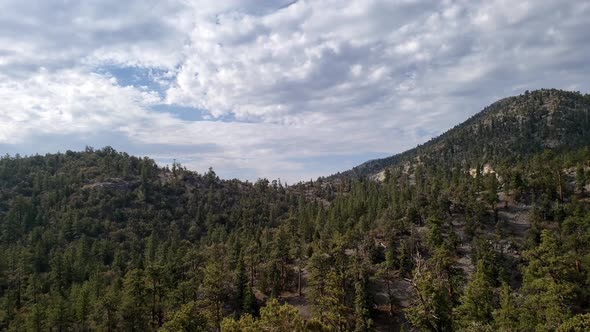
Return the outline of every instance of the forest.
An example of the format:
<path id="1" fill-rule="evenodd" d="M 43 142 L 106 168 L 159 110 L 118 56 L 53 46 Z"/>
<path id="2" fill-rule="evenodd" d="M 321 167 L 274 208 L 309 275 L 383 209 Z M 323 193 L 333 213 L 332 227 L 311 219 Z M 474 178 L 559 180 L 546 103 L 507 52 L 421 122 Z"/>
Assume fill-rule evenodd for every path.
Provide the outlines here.
<path id="1" fill-rule="evenodd" d="M 568 131 L 586 120 L 588 96 L 559 95 L 562 101 L 557 104 L 584 110 L 575 122 L 550 120 L 551 130 L 530 129 L 552 143 L 544 148 L 535 143 L 517 145 L 528 151 L 509 154 L 511 142 L 490 152 L 488 142 L 516 135 L 506 114 L 493 110 L 495 122 L 483 115 L 406 154 L 379 170 L 379 177 L 358 172 L 287 185 L 278 180 L 259 179 L 255 182 L 220 179 L 212 169 L 200 175 L 177 163 L 160 167 L 152 159 L 132 156 L 109 147 L 34 156 L 6 155 L 0 158 L 0 330 L 13 331 L 569 331 L 590 330 L 590 144 L 587 131 L 574 129 L 577 141 L 571 141 Z M 482 136 L 478 141 L 463 133 L 475 123 Z M 529 100 L 554 96 L 555 90 L 520 97 Z M 582 98 L 580 104 L 572 105 L 569 98 Z M 533 143 L 539 137 L 522 136 Z"/>

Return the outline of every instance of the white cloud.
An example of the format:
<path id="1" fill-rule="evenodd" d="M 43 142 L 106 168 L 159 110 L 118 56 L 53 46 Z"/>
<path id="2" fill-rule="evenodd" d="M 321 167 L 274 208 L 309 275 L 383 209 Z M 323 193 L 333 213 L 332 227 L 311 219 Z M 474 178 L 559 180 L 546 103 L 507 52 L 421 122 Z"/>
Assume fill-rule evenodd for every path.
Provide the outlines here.
<path id="1" fill-rule="evenodd" d="M 144 115 L 145 107 L 155 102 L 159 99 L 154 92 L 142 92 L 130 87 L 119 87 L 113 84 L 113 80 L 94 74 L 81 73 L 74 70 L 64 70 L 56 72 L 51 72 L 41 69 L 26 79 L 16 81 L 0 74 L 0 99 L 2 103 L 0 110 L 0 141 L 6 143 L 20 143 L 34 134 L 83 134 L 106 128 L 117 128 Z"/>
<path id="2" fill-rule="evenodd" d="M 351 167 L 360 160 L 353 158 L 343 164 L 329 156 L 360 156 L 399 152 L 455 125 L 497 98 L 540 87 L 577 88 L 589 86 L 590 10 L 589 2 L 525 1 L 431 1 L 407 0 L 391 1 L 361 0 L 270 1 L 243 0 L 221 1 L 43 1 L 0 1 L 0 147 L 21 147 L 29 153 L 36 151 L 34 147 L 53 138 L 56 146 L 72 134 L 81 145 L 109 143 L 114 136 L 118 147 L 164 160 L 183 159 L 199 171 L 211 165 L 229 174 L 249 178 L 264 176 L 303 179 Z M 189 122 L 154 110 L 154 104 L 197 107 L 206 120 Z M 104 72 L 101 68 L 133 67 L 147 72 L 145 82 L 123 84 L 126 78 Z M 314 161 L 327 159 L 324 169 Z"/>

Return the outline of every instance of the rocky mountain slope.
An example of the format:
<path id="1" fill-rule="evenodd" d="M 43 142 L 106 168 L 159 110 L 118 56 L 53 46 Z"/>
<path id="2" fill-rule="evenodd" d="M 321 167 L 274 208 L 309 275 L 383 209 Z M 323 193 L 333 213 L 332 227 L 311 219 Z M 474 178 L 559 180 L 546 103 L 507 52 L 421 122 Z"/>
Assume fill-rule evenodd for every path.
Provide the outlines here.
<path id="1" fill-rule="evenodd" d="M 255 183 L 219 179 L 213 171 L 198 175 L 175 163 L 170 167 L 160 167 L 148 158 L 139 158 L 108 148 L 25 157 L 0 156 L 0 330 L 15 331 L 258 331 L 281 326 L 281 331 L 494 331 L 570 331 L 590 318 L 590 203 L 589 96 L 554 90 L 543 90 L 501 100 L 459 126 L 417 148 L 389 158 L 372 161 L 335 177 L 286 187 L 279 182 L 262 179 Z M 388 169 L 383 181 L 366 180 Z"/>
<path id="2" fill-rule="evenodd" d="M 474 167 L 478 165 L 514 161 L 550 149 L 556 151 L 580 148 L 590 144 L 590 95 L 553 89 L 544 89 L 502 99 L 490 105 L 469 119 L 426 143 L 415 148 L 390 157 L 368 161 L 348 171 L 334 175 L 330 178 L 355 177 L 371 177 L 389 168 L 401 167 L 410 164 L 437 164 L 444 167 L 451 167 L 458 165 Z"/>

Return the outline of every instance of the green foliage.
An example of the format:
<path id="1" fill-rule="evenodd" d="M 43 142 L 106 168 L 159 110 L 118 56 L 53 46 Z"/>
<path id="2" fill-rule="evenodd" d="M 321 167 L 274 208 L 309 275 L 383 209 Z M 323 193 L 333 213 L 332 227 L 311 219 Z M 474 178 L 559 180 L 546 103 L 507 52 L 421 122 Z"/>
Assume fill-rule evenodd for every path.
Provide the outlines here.
<path id="1" fill-rule="evenodd" d="M 176 311 L 169 321 L 164 324 L 158 331 L 165 332 L 176 332 L 180 331 L 193 332 L 208 331 L 207 319 L 202 315 L 196 302 L 189 302 L 189 303 L 182 305 L 178 311 Z"/>
<path id="2" fill-rule="evenodd" d="M 484 261 L 479 261 L 475 272 L 470 281 L 467 285 L 463 294 L 460 299 L 460 305 L 455 309 L 456 325 L 461 329 L 466 329 L 476 323 L 483 324 L 491 324 L 492 320 L 492 313 L 497 302 L 495 296 L 492 282 L 486 274 L 485 269 Z"/>
<path id="3" fill-rule="evenodd" d="M 260 311 L 260 319 L 254 319 L 250 314 L 245 314 L 237 321 L 231 318 L 224 319 L 221 325 L 221 331 L 225 332 L 250 331 L 292 332 L 305 331 L 305 325 L 297 310 L 293 307 L 287 304 L 280 305 L 276 299 L 271 299 Z"/>
<path id="4" fill-rule="evenodd" d="M 582 187 L 590 154 L 588 149 L 534 153 L 536 147 L 519 158 L 501 159 L 504 147 L 475 142 L 464 145 L 460 134 L 454 137 L 453 153 L 444 144 L 440 149 L 442 156 L 425 157 L 388 170 L 385 182 L 351 178 L 325 179 L 288 186 L 262 179 L 254 183 L 219 179 L 212 169 L 204 175 L 189 171 L 178 164 L 161 168 L 150 159 L 133 157 L 108 148 L 42 156 L 0 157 L 0 330 L 155 331 L 306 329 L 312 331 L 362 331 L 395 328 L 407 319 L 415 329 L 428 330 L 518 331 L 558 329 L 590 309 L 590 207 Z M 305 324 L 294 308 L 277 304 L 286 299 L 312 315 Z M 493 131 L 476 123 L 471 128 L 497 140 Z M 495 118 L 493 130 L 509 130 L 509 125 Z M 517 214 L 525 220 L 508 225 L 506 216 Z M 475 146 L 485 148 L 490 161 L 475 153 Z M 470 265 L 477 266 L 468 284 L 464 284 Z M 498 176 L 483 173 L 484 165 L 492 166 Z M 410 280 L 412 295 L 404 289 Z M 518 211 L 532 209 L 530 216 Z"/>
<path id="5" fill-rule="evenodd" d="M 526 253 L 529 261 L 523 272 L 523 282 L 522 291 L 524 296 L 519 319 L 522 328 L 533 327 L 539 331 L 547 331 L 554 330 L 570 315 L 570 310 L 567 304 L 571 298 L 574 286 L 569 279 L 575 265 L 571 263 L 571 259 L 562 253 L 562 247 L 558 238 L 551 232 L 544 230 L 541 234 L 541 242 L 538 247 Z"/>
<path id="6" fill-rule="evenodd" d="M 297 310 L 293 307 L 287 304 L 281 305 L 279 303 L 275 298 L 266 303 L 268 304 L 260 310 L 260 315 L 259 326 L 261 330 L 268 331 L 286 332 L 289 331 L 303 331 L 304 323 Z"/>
<path id="7" fill-rule="evenodd" d="M 428 167 L 438 166 L 448 170 L 462 163 L 473 166 L 486 164 L 499 164 L 507 161 L 511 163 L 539 154 L 549 147 L 554 147 L 554 150 L 569 151 L 586 147 L 590 144 L 590 107 L 590 98 L 579 93 L 550 89 L 531 91 L 529 94 L 505 98 L 493 103 L 466 121 L 458 125 L 439 136 L 413 149 L 390 157 L 369 161 L 349 171 L 338 174 L 334 177 L 367 178 L 388 168 L 396 168 L 417 160 Z"/>
<path id="8" fill-rule="evenodd" d="M 516 331 L 518 328 L 518 310 L 516 306 L 515 300 L 509 285 L 505 283 L 503 283 L 500 289 L 499 300 L 499 307 L 493 311 L 494 321 L 494 325 L 498 331 Z"/>
<path id="9" fill-rule="evenodd" d="M 584 314 L 582 315 L 578 315 L 571 318 L 567 320 L 557 328 L 556 332 L 582 332 L 590 330 L 590 314 Z"/>
<path id="10" fill-rule="evenodd" d="M 147 303 L 147 292 L 144 279 L 144 275 L 142 270 L 134 269 L 127 272 L 124 282 L 124 289 L 121 307 L 121 313 L 123 321 L 123 325 L 126 330 L 133 331 L 144 331 L 148 329 L 149 316 L 149 309 Z"/>
<path id="11" fill-rule="evenodd" d="M 205 299 L 205 304 L 207 311 L 208 319 L 219 332 L 221 321 L 223 318 L 223 305 L 227 297 L 229 287 L 226 273 L 223 268 L 222 264 L 218 262 L 209 262 L 204 271 L 204 275 L 202 287 L 202 291 Z"/>
<path id="12" fill-rule="evenodd" d="M 405 310 L 406 316 L 412 325 L 422 330 L 437 331 L 442 331 L 452 329 L 451 309 L 452 311 L 452 300 L 449 293 L 449 280 L 444 277 L 434 266 L 428 264 L 418 256 L 411 281 L 411 284 L 414 290 L 414 297 L 410 306 Z"/>

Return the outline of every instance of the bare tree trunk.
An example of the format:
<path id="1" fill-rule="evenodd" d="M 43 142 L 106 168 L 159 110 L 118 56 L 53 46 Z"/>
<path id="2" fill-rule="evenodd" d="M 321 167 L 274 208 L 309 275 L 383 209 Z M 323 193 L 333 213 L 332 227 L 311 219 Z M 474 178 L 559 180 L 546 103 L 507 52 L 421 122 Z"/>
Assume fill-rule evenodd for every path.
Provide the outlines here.
<path id="1" fill-rule="evenodd" d="M 559 195 L 560 199 L 560 203 L 563 203 L 563 187 L 561 177 L 561 171 L 558 170 L 557 172 L 558 180 Z"/>

